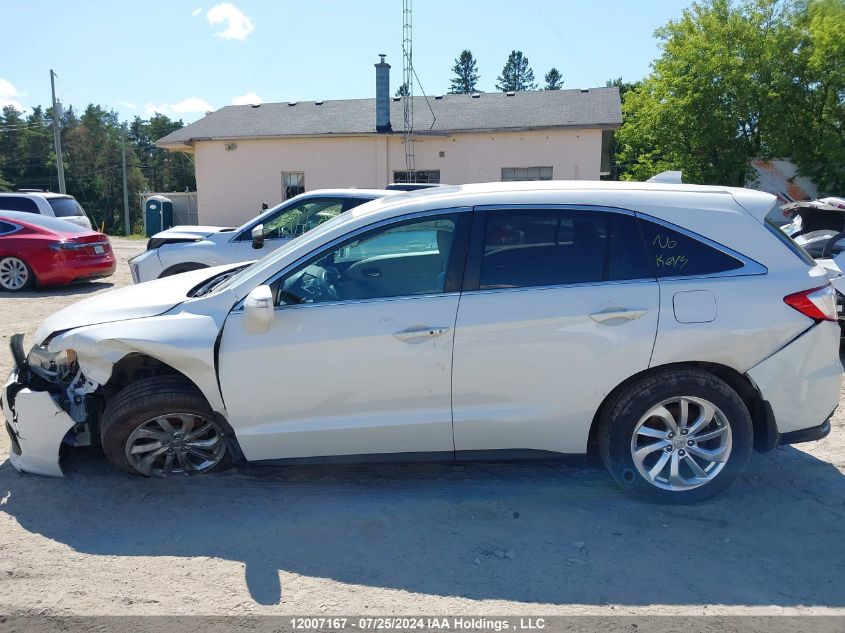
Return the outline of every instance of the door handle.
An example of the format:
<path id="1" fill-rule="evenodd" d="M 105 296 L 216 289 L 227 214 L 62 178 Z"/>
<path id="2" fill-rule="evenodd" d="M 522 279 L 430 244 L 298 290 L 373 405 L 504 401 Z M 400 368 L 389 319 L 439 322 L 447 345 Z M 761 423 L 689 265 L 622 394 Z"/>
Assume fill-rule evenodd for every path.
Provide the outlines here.
<path id="1" fill-rule="evenodd" d="M 592 320 L 597 323 L 602 323 L 610 325 L 623 323 L 626 321 L 633 321 L 645 315 L 647 310 L 634 310 L 618 306 L 614 306 L 589 315 Z"/>
<path id="2" fill-rule="evenodd" d="M 451 328 L 447 327 L 439 327 L 428 326 L 424 327 L 415 327 L 400 331 L 393 334 L 394 337 L 401 341 L 410 343 L 419 342 L 429 339 L 438 337 L 449 332 Z"/>

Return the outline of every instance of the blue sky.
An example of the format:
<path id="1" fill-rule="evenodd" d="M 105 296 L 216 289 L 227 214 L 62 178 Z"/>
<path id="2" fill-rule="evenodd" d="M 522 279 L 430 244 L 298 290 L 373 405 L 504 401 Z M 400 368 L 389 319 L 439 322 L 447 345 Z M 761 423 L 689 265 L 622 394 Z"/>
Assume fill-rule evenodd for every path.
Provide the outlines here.
<path id="1" fill-rule="evenodd" d="M 25 108 L 50 102 L 49 68 L 58 74 L 57 94 L 64 104 L 80 109 L 91 101 L 116 110 L 125 119 L 158 111 L 187 122 L 201 117 L 204 111 L 237 102 L 335 99 L 371 97 L 374 91 L 374 68 L 378 53 L 387 53 L 393 91 L 401 82 L 401 0 L 234 0 L 222 3 L 217 0 L 146 0 L 142 3 L 107 0 L 1 0 L 6 26 L 0 45 L 0 103 L 14 103 Z M 479 62 L 482 90 L 491 91 L 510 50 L 519 48 L 528 57 L 539 83 L 550 66 L 559 68 L 567 88 L 602 86 L 607 78 L 640 79 L 658 52 L 653 31 L 680 13 L 690 0 L 611 0 L 580 2 L 565 0 L 522 0 L 518 1 L 416 0 L 414 4 L 414 65 L 425 92 L 431 95 L 448 91 L 451 64 L 462 49 L 469 48 Z"/>

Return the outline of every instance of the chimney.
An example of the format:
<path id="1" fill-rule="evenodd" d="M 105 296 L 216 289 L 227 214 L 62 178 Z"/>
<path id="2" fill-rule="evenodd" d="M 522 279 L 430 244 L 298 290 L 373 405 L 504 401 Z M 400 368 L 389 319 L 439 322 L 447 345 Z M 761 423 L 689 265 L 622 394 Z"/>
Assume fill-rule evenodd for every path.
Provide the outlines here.
<path id="1" fill-rule="evenodd" d="M 386 54 L 379 54 L 380 62 L 375 64 L 376 72 L 376 132 L 392 132 L 390 118 L 390 84 L 389 75 L 390 65 L 385 60 Z"/>

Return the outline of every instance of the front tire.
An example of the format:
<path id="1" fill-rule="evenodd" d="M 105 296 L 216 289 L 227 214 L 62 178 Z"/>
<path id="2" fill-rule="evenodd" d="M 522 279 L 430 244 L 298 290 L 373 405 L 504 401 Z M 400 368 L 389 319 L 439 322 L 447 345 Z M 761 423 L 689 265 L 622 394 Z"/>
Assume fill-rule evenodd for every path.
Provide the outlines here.
<path id="1" fill-rule="evenodd" d="M 231 459 L 223 429 L 215 420 L 210 407 L 200 391 L 186 379 L 178 376 L 160 376 L 141 380 L 118 392 L 104 409 L 100 430 L 103 449 L 108 459 L 116 466 L 133 474 L 150 477 L 203 474 L 224 469 L 230 465 Z"/>
<path id="2" fill-rule="evenodd" d="M 662 371 L 634 382 L 617 395 L 607 408 L 599 430 L 599 451 L 604 462 L 613 477 L 624 490 L 650 500 L 665 503 L 694 503 L 707 500 L 723 492 L 744 469 L 749 459 L 753 443 L 752 423 L 747 407 L 735 390 L 715 375 L 702 370 L 690 368 Z"/>

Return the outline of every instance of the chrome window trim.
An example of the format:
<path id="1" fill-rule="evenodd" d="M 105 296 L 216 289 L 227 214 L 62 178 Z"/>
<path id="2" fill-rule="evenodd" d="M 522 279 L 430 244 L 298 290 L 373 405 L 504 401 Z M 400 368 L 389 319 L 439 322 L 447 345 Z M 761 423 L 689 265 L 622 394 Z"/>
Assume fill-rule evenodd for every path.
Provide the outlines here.
<path id="1" fill-rule="evenodd" d="M 493 294 L 496 293 L 534 291 L 547 291 L 563 289 L 586 287 L 635 284 L 655 284 L 659 281 L 654 278 L 635 278 L 637 279 L 581 282 L 553 285 L 531 286 L 524 286 L 509 288 L 489 288 L 463 291 L 463 295 Z"/>
<path id="2" fill-rule="evenodd" d="M 473 207 L 440 208 L 432 210 L 419 211 L 384 219 L 364 226 L 340 236 L 300 257 L 290 264 L 286 266 L 259 285 L 271 285 L 294 268 L 322 252 L 326 251 L 358 235 L 387 225 L 430 216 L 472 212 Z M 431 296 L 443 296 L 447 294 L 460 294 L 458 293 L 430 293 L 426 294 L 404 295 L 390 297 L 382 297 L 370 299 L 355 299 L 307 304 L 308 306 L 345 304 L 375 301 L 393 300 Z M 229 313 L 242 312 L 246 296 L 234 305 Z M 274 306 L 274 310 L 291 307 L 289 304 L 285 306 Z M 306 304 L 297 304 L 298 307 Z"/>
<path id="3" fill-rule="evenodd" d="M 693 275 L 677 275 L 658 277 L 658 281 L 668 280 L 703 279 L 760 275 L 768 274 L 768 268 L 753 259 L 715 241 L 678 225 L 644 213 L 636 212 L 635 214 L 639 219 L 653 222 L 683 235 L 693 240 L 698 241 L 719 252 L 739 261 L 744 265 L 738 268 L 726 271 Z"/>
<path id="4" fill-rule="evenodd" d="M 0 218 L 0 222 L 1 221 L 14 227 L 11 231 L 4 233 L 0 233 L 0 237 L 5 237 L 13 234 L 23 229 L 23 227 L 10 220 Z"/>
<path id="5" fill-rule="evenodd" d="M 750 258 L 713 240 L 670 222 L 642 212 L 623 208 L 604 205 L 570 204 L 540 204 L 520 203 L 518 204 L 492 205 L 480 205 L 473 208 L 478 211 L 517 210 L 573 210 L 606 212 L 632 216 L 644 221 L 651 221 L 682 234 L 689 238 L 700 242 L 716 250 L 741 262 L 741 267 L 727 271 L 690 275 L 657 276 L 655 270 L 655 277 L 658 282 L 692 279 L 701 279 L 748 276 L 767 274 L 768 270 L 765 266 Z M 579 284 L 562 284 L 561 286 L 568 286 L 588 284 L 594 285 L 612 283 L 623 281 L 652 280 L 652 278 L 639 278 L 632 280 L 615 280 L 596 282 L 583 282 Z M 477 289 L 464 292 L 481 292 L 490 290 Z M 540 286 L 527 286 L 523 288 L 537 288 Z M 559 286 L 541 286 L 546 288 Z M 499 290 L 517 290 L 515 288 Z M 649 248 L 644 242 L 643 247 Z"/>

